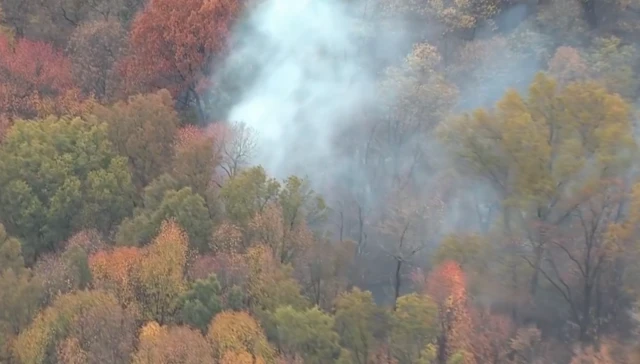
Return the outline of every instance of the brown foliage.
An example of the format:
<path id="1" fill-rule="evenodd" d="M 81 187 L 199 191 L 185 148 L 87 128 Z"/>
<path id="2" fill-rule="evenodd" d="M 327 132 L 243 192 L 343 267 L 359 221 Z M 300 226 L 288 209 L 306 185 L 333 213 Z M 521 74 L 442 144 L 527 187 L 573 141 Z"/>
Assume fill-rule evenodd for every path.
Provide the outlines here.
<path id="1" fill-rule="evenodd" d="M 141 188 L 145 187 L 155 178 L 169 170 L 173 150 L 172 146 L 179 123 L 178 116 L 173 107 L 173 101 L 170 94 L 166 89 L 149 94 L 132 96 L 125 101 L 121 101 L 109 107 L 97 106 L 95 113 L 99 120 L 107 123 L 108 127 L 109 139 L 120 154 L 128 158 L 130 168 L 133 174 L 133 181 L 136 187 Z"/>
<path id="2" fill-rule="evenodd" d="M 313 237 L 306 224 L 288 224 L 284 221 L 282 209 L 279 204 L 268 204 L 263 210 L 253 217 L 249 225 L 250 230 L 255 244 L 268 246 L 276 259 L 283 263 L 291 263 L 294 257 L 303 254 L 313 242 Z"/>
<path id="3" fill-rule="evenodd" d="M 85 363 L 95 364 L 104 363 L 117 363 L 124 364 L 129 362 L 129 356 L 133 352 L 137 315 L 137 311 L 131 308 L 125 309 L 115 302 L 111 302 L 91 307 L 74 317 L 75 322 L 70 332 L 71 337 L 77 338 L 84 353 L 78 352 L 86 357 Z"/>
<path id="4" fill-rule="evenodd" d="M 307 297 L 309 297 L 312 303 L 328 310 L 332 307 L 333 303 L 340 293 L 344 292 L 347 288 L 349 284 L 349 275 L 356 252 L 356 244 L 352 241 L 333 242 L 322 239 L 315 239 L 309 248 L 302 257 L 298 258 L 295 265 L 295 273 L 302 286 Z"/>
<path id="5" fill-rule="evenodd" d="M 78 85 L 85 93 L 92 94 L 100 101 L 110 100 L 116 93 L 119 82 L 114 66 L 124 50 L 126 43 L 126 33 L 119 22 L 114 20 L 85 23 L 76 28 L 70 38 L 67 50 L 71 57 L 73 75 Z"/>
<path id="6" fill-rule="evenodd" d="M 477 363 L 496 363 L 505 362 L 510 354 L 512 354 L 511 340 L 514 333 L 514 326 L 509 317 L 497 315 L 493 315 L 488 311 L 474 310 L 472 317 L 474 333 L 470 342 L 473 354 Z"/>
<path id="7" fill-rule="evenodd" d="M 218 253 L 214 255 L 205 255 L 197 257 L 194 262 L 190 265 L 188 274 L 191 279 L 206 279 L 214 272 L 224 291 L 235 285 L 242 286 L 247 282 L 249 274 L 249 267 L 246 260 L 242 255 L 234 253 Z"/>
<path id="8" fill-rule="evenodd" d="M 220 160 L 220 156 L 217 152 L 215 147 L 217 138 L 212 129 L 203 129 L 190 125 L 178 130 L 175 142 L 173 165 L 173 174 L 180 181 L 186 185 L 191 186 L 194 191 L 202 196 L 207 196 L 209 189 L 215 185 L 215 172 Z"/>
<path id="9" fill-rule="evenodd" d="M 57 358 L 61 363 L 68 364 L 83 364 L 88 362 L 87 354 L 81 347 L 78 339 L 73 337 L 65 340 L 57 346 Z"/>
<path id="10" fill-rule="evenodd" d="M 189 364 L 212 363 L 213 361 L 211 346 L 205 339 L 199 331 L 183 326 L 171 326 L 173 327 L 160 326 L 155 322 L 150 322 L 143 327 L 141 331 L 138 351 L 134 354 L 133 361 L 134 364 L 169 364 L 174 363 Z"/>
<path id="11" fill-rule="evenodd" d="M 219 364 L 265 364 L 265 360 L 260 357 L 255 357 L 251 354 L 245 351 L 226 351 L 221 359 Z"/>
<path id="12" fill-rule="evenodd" d="M 106 246 L 99 232 L 95 230 L 83 230 L 76 233 L 70 237 L 66 243 L 65 248 L 68 249 L 72 247 L 78 247 L 82 249 L 89 255 L 94 254 L 101 250 L 105 249 Z"/>

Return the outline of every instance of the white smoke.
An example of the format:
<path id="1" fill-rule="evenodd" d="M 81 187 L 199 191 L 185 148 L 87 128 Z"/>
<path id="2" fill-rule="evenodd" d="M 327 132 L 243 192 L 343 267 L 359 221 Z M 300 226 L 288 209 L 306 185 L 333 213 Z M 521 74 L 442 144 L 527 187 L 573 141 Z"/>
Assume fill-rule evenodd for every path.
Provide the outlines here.
<path id="1" fill-rule="evenodd" d="M 360 40 L 358 33 L 359 20 L 344 3 L 334 0 L 265 0 L 253 9 L 234 37 L 232 53 L 226 60 L 228 66 L 242 61 L 252 64 L 256 73 L 249 84 L 242 86 L 242 93 L 237 102 L 231 109 L 227 120 L 244 123 L 258 133 L 258 147 L 252 164 L 261 164 L 272 176 L 281 178 L 293 173 L 311 175 L 318 172 L 331 158 L 333 137 L 347 124 L 350 117 L 368 103 L 374 89 L 374 77 L 368 69 L 359 50 Z"/>

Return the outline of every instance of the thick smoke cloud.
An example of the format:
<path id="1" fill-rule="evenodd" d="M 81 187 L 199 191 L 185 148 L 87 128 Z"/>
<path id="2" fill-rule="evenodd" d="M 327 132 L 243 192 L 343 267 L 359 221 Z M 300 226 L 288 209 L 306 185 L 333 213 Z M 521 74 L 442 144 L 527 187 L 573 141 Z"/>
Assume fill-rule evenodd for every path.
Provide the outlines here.
<path id="1" fill-rule="evenodd" d="M 335 156 L 335 136 L 339 134 L 366 110 L 372 110 L 383 102 L 375 92 L 381 74 L 380 63 L 398 63 L 409 52 L 415 37 L 442 32 L 438 25 L 422 24 L 419 32 L 405 19 L 385 19 L 386 29 L 372 29 L 370 24 L 382 24 L 376 20 L 363 19 L 373 13 L 375 2 L 370 0 L 352 1 L 330 0 L 263 0 L 249 10 L 233 34 L 231 52 L 220 69 L 219 74 L 241 73 L 234 82 L 242 84 L 225 119 L 245 123 L 257 132 L 259 144 L 252 163 L 262 165 L 273 175 L 280 178 L 293 174 L 313 175 L 327 169 L 343 169 L 350 163 Z M 540 67 L 535 57 L 520 58 L 506 57 L 512 49 L 495 49 L 491 56 L 479 64 L 474 75 L 461 87 L 457 111 L 488 105 L 500 98 L 505 89 L 514 86 L 525 87 Z M 515 7 L 498 18 L 497 23 L 507 23 L 510 29 L 523 17 L 523 7 Z M 477 34 L 484 33 L 481 27 Z"/>
<path id="2" fill-rule="evenodd" d="M 263 165 L 273 176 L 282 177 L 294 173 L 311 175 L 332 156 L 332 139 L 349 121 L 352 116 L 371 102 L 374 85 L 374 77 L 360 51 L 361 40 L 357 32 L 358 20 L 344 2 L 329 0 L 288 1 L 284 0 L 268 0 L 263 2 L 247 16 L 245 23 L 235 35 L 233 52 L 227 60 L 228 65 L 246 62 L 252 64 L 254 76 L 248 85 L 244 85 L 238 101 L 230 110 L 227 120 L 243 122 L 257 132 L 259 143 L 253 163 Z"/>

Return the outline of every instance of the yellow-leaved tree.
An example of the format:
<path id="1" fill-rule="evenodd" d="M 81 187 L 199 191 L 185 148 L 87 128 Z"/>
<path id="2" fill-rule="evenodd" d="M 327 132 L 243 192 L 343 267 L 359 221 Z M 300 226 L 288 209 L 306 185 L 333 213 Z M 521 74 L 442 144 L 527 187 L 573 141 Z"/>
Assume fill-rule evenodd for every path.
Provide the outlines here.
<path id="1" fill-rule="evenodd" d="M 214 350 L 214 358 L 223 362 L 230 363 L 232 358 L 237 358 L 242 364 L 249 354 L 253 363 L 259 362 L 270 363 L 274 363 L 275 353 L 270 346 L 260 324 L 250 315 L 246 312 L 238 312 L 226 311 L 215 316 L 210 325 L 207 336 Z"/>
<path id="2" fill-rule="evenodd" d="M 502 209 L 502 219 L 495 224 L 502 226 L 510 242 L 516 242 L 513 251 L 531 267 L 530 292 L 535 298 L 541 276 L 552 286 L 565 302 L 572 318 L 579 326 L 581 340 L 587 340 L 594 335 L 595 325 L 603 317 L 593 320 L 594 314 L 605 315 L 604 311 L 594 312 L 595 294 L 603 294 L 597 287 L 609 268 L 606 262 L 612 260 L 615 249 L 610 249 L 607 226 L 622 220 L 621 205 L 631 186 L 625 175 L 637 149 L 632 132 L 630 105 L 620 96 L 609 91 L 596 82 L 573 82 L 560 88 L 554 79 L 541 73 L 536 76 L 526 97 L 513 90 L 507 92 L 492 110 L 481 109 L 463 115 L 440 126 L 440 134 L 455 154 L 464 170 L 492 185 Z"/>
<path id="3" fill-rule="evenodd" d="M 179 298 L 187 288 L 187 284 L 185 280 L 185 273 L 188 249 L 188 239 L 186 233 L 175 221 L 169 220 L 162 223 L 159 234 L 145 252 L 141 260 L 138 276 L 139 282 L 139 294 L 144 316 L 148 319 L 155 320 L 162 325 L 173 316 L 178 307 Z"/>
<path id="4" fill-rule="evenodd" d="M 106 362 L 124 364 L 129 362 L 129 355 L 133 353 L 137 315 L 135 311 L 123 308 L 114 296 L 104 291 L 95 290 L 93 291 L 81 291 L 60 296 L 54 301 L 52 305 L 39 313 L 29 327 L 20 334 L 14 344 L 14 354 L 19 363 L 39 364 L 50 363 L 85 363 L 94 364 Z"/>

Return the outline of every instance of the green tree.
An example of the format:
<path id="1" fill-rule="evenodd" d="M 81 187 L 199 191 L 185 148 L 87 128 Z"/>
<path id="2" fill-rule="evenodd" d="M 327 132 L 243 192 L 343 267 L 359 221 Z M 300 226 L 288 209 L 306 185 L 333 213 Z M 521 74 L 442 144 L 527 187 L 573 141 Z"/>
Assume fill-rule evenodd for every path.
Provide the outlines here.
<path id="1" fill-rule="evenodd" d="M 26 328 L 36 314 L 42 302 L 43 296 L 42 282 L 39 278 L 34 276 L 30 270 L 24 267 L 24 261 L 22 257 L 20 241 L 7 235 L 4 225 L 0 224 L 0 362 L 11 362 L 12 354 L 10 349 L 13 341 L 22 330 Z"/>
<path id="2" fill-rule="evenodd" d="M 555 80 L 539 73 L 531 85 L 527 97 L 510 90 L 497 104 L 495 110 L 476 110 L 444 125 L 443 133 L 463 165 L 492 183 L 503 211 L 502 219 L 495 225 L 503 227 L 506 239 L 511 242 L 509 250 L 511 257 L 522 259 L 530 267 L 529 294 L 543 302 L 538 293 L 543 283 L 550 287 L 552 293 L 565 308 L 570 320 L 578 325 L 580 341 L 591 341 L 608 319 L 603 319 L 619 309 L 619 301 L 606 308 L 594 308 L 604 293 L 600 285 L 611 271 L 607 262 L 614 260 L 620 243 L 607 239 L 606 232 L 610 224 L 620 221 L 628 186 L 626 175 L 637 151 L 634 139 L 630 105 L 618 94 L 612 93 L 596 82 L 574 82 L 558 88 Z M 615 291 L 622 290 L 619 282 L 606 288 Z M 504 278 L 517 282 L 515 275 Z"/>
<path id="3" fill-rule="evenodd" d="M 16 273 L 20 273 L 24 268 L 24 260 L 22 254 L 20 241 L 17 239 L 8 235 L 4 226 L 0 222 L 0 271 L 12 270 Z"/>
<path id="4" fill-rule="evenodd" d="M 26 257 L 29 262 L 44 251 L 56 249 L 59 243 L 64 241 L 75 231 L 85 228 L 96 228 L 103 233 L 107 233 L 131 212 L 133 191 L 130 174 L 126 170 L 126 162 L 116 154 L 107 137 L 106 124 L 79 119 L 51 117 L 40 121 L 18 121 L 10 130 L 0 148 L 0 216 L 9 232 L 22 240 Z"/>
<path id="5" fill-rule="evenodd" d="M 397 359 L 399 364 L 405 364 L 416 363 L 425 347 L 435 341 L 438 331 L 438 323 L 437 319 L 438 311 L 437 305 L 427 296 L 422 296 L 415 293 L 403 296 L 398 299 L 396 310 L 392 313 L 391 320 L 391 330 L 390 337 L 392 354 Z"/>
<path id="6" fill-rule="evenodd" d="M 194 193 L 190 187 L 185 187 L 179 190 L 171 188 L 178 183 L 168 175 L 163 175 L 145 189 L 144 206 L 136 210 L 134 217 L 125 219 L 119 228 L 116 237 L 118 244 L 136 246 L 147 243 L 158 233 L 161 223 L 167 219 L 175 219 L 187 232 L 191 246 L 195 249 L 201 251 L 207 250 L 213 227 L 213 222 L 210 217 L 209 210 L 203 197 Z"/>
<path id="7" fill-rule="evenodd" d="M 274 179 L 268 177 L 265 170 L 259 166 L 243 171 L 225 183 L 220 192 L 227 216 L 234 223 L 240 226 L 245 226 L 255 214 L 263 210 L 270 201 L 276 200 L 280 189 L 280 184 Z"/>
<path id="8" fill-rule="evenodd" d="M 232 239 L 234 245 L 241 245 L 236 248 L 245 248 L 257 244 L 268 245 L 281 263 L 290 263 L 310 246 L 313 237 L 307 223 L 322 222 L 326 216 L 328 209 L 322 197 L 311 189 L 308 181 L 295 176 L 290 176 L 281 183 L 268 176 L 262 167 L 258 166 L 239 173 L 225 183 L 219 193 L 229 222 L 222 225 L 213 236 L 212 243 L 214 250 L 225 248 Z"/>
<path id="9" fill-rule="evenodd" d="M 338 337 L 337 333 L 333 331 L 334 321 L 333 317 L 320 311 L 317 307 L 302 311 L 299 311 L 290 306 L 284 306 L 277 309 L 274 314 L 275 323 L 277 327 L 278 341 L 281 349 L 287 354 L 298 354 L 303 358 L 305 363 L 316 364 L 332 363 L 339 353 Z"/>
<path id="10" fill-rule="evenodd" d="M 181 312 L 180 310 L 181 321 L 201 330 L 205 334 L 209 324 L 214 316 L 222 310 L 221 295 L 221 287 L 214 273 L 206 279 L 199 279 L 192 283 L 190 290 L 185 293 L 181 298 Z"/>
<path id="11" fill-rule="evenodd" d="M 38 312 L 43 302 L 44 294 L 41 280 L 30 272 L 26 270 L 20 273 L 12 269 L 8 269 L 0 273 L 0 360 L 3 362 L 10 362 L 13 355 L 11 348 L 18 334 L 26 329 Z"/>
<path id="12" fill-rule="evenodd" d="M 342 346 L 351 352 L 353 362 L 359 364 L 367 364 L 369 357 L 374 351 L 375 341 L 373 334 L 373 319 L 376 309 L 371 293 L 354 288 L 352 291 L 342 293 L 336 301 L 335 307 L 336 311 L 335 316 L 335 329 L 340 336 Z"/>
<path id="13" fill-rule="evenodd" d="M 291 176 L 284 180 L 278 197 L 283 211 L 282 213 L 285 224 L 289 225 L 291 229 L 295 226 L 303 222 L 310 224 L 316 222 L 320 222 L 327 216 L 328 208 L 323 198 L 313 190 L 311 188 L 308 180 L 295 176 Z"/>

